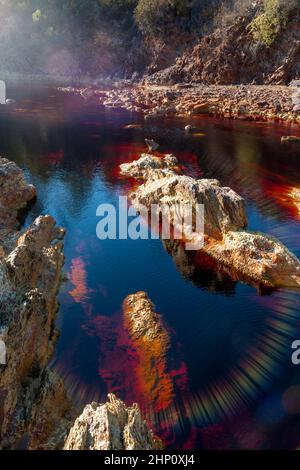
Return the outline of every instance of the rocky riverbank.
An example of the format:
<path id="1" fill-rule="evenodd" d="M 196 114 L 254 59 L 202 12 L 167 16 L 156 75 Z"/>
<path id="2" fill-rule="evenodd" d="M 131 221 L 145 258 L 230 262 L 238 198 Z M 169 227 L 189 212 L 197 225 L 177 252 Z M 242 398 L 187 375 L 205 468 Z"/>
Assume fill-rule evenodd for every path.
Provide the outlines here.
<path id="1" fill-rule="evenodd" d="M 110 90 L 97 89 L 91 87 L 84 89 L 76 88 L 61 88 L 62 91 L 81 94 L 86 99 L 98 101 L 108 108 L 122 108 L 143 114 L 146 119 L 154 119 L 169 116 L 187 116 L 194 117 L 203 115 L 248 121 L 283 122 L 287 123 L 300 124 L 300 88 L 295 86 L 247 85 L 232 85 L 224 86 L 218 85 L 180 84 L 165 86 L 159 86 L 146 83 L 142 84 L 129 85 L 123 82 L 119 82 Z"/>
<path id="2" fill-rule="evenodd" d="M 26 182 L 22 171 L 16 164 L 5 159 L 0 159 L 0 328 L 1 354 L 0 379 L 0 449 L 69 449 L 148 449 L 161 448 L 161 442 L 153 436 L 143 419 L 138 404 L 128 408 L 117 397 L 109 396 L 108 404 L 96 406 L 92 404 L 86 407 L 81 417 L 77 419 L 66 442 L 69 430 L 79 412 L 69 398 L 61 378 L 48 365 L 53 353 L 58 333 L 55 324 L 58 308 L 57 295 L 60 284 L 64 259 L 62 240 L 64 236 L 64 230 L 56 226 L 54 219 L 50 216 L 40 216 L 26 229 L 18 231 L 20 213 L 36 195 L 35 188 Z M 93 435 L 93 445 L 89 437 Z M 134 302 L 132 307 L 137 308 Z"/>
<path id="3" fill-rule="evenodd" d="M 24 210 L 26 206 L 36 195 L 35 187 L 26 183 L 23 173 L 16 164 L 5 159 L 0 159 L 0 279 L 0 336 L 5 346 L 6 357 L 0 372 L 0 419 L 1 425 L 0 442 L 1 448 L 56 448 L 62 441 L 69 408 L 68 400 L 61 380 L 47 365 L 52 355 L 57 336 L 55 321 L 58 305 L 56 298 L 61 279 L 61 272 L 64 260 L 62 240 L 64 235 L 64 230 L 56 226 L 54 219 L 49 216 L 38 217 L 29 228 L 18 232 L 20 210 Z"/>

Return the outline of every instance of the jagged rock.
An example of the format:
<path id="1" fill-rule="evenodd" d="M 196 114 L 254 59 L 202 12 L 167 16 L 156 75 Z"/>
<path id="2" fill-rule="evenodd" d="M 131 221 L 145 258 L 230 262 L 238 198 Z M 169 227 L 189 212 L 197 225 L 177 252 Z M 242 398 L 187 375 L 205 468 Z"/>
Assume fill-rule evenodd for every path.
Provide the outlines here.
<path id="1" fill-rule="evenodd" d="M 162 158 L 157 157 L 150 154 L 142 154 L 140 158 L 130 163 L 120 164 L 120 170 L 122 175 L 129 176 L 135 178 L 140 178 L 145 179 L 148 177 L 153 177 L 153 173 L 149 170 L 157 170 L 156 175 L 163 177 L 166 175 L 171 174 L 174 170 L 178 168 L 178 162 L 176 158 L 172 155 L 167 155 Z"/>
<path id="2" fill-rule="evenodd" d="M 124 302 L 124 311 L 125 321 L 131 337 L 137 340 L 142 338 L 146 342 L 152 342 L 157 340 L 162 344 L 161 348 L 165 353 L 169 346 L 169 337 L 165 329 L 164 329 L 160 315 L 155 313 L 153 304 L 145 292 L 140 292 L 128 296 Z"/>
<path id="3" fill-rule="evenodd" d="M 62 243 L 58 239 L 63 237 L 63 230 L 56 228 L 54 219 L 49 216 L 40 216 L 31 226 L 18 236 L 15 248 L 5 257 L 0 260 L 0 326 L 2 333 L 2 338 L 5 342 L 7 355 L 7 365 L 2 371 L 0 377 L 0 394 L 2 398 L 1 428 L 0 439 L 4 447 L 11 447 L 19 439 L 29 426 L 33 429 L 37 416 L 43 413 L 42 408 L 38 409 L 37 405 L 40 395 L 45 389 L 52 390 L 50 394 L 54 400 L 55 394 L 51 382 L 46 377 L 50 376 L 46 366 L 53 352 L 56 336 L 54 324 L 58 306 L 56 296 L 60 283 L 63 262 Z M 35 430 L 32 435 L 36 442 L 40 442 L 37 436 L 43 432 Z"/>
<path id="4" fill-rule="evenodd" d="M 174 209 L 170 214 L 170 221 L 175 227 L 178 222 L 175 216 L 176 212 L 175 208 L 182 204 L 189 204 L 192 208 L 197 204 L 204 204 L 204 244 L 201 249 L 221 265 L 232 269 L 239 274 L 255 283 L 275 287 L 300 288 L 300 261 L 287 248 L 274 238 L 266 235 L 242 231 L 247 225 L 244 200 L 230 188 L 222 187 L 217 180 L 202 179 L 198 180 L 187 176 L 178 175 L 171 169 L 171 174 L 161 174 L 159 179 L 152 177 L 158 169 L 150 169 L 140 173 L 145 181 L 131 196 L 134 205 L 138 207 L 142 205 L 149 209 L 152 204 L 161 205 L 165 204 Z M 191 240 L 195 243 L 198 234 L 191 235 L 191 227 L 186 228 L 183 223 L 183 234 L 186 240 Z M 194 233 L 196 228 L 193 220 L 192 230 Z M 139 166 L 139 160 L 132 165 Z M 146 167 L 151 168 L 150 160 Z M 296 192 L 294 199 L 298 197 Z"/>
<path id="5" fill-rule="evenodd" d="M 62 266 L 64 259 L 61 240 L 65 231 L 56 227 L 54 219 L 49 216 L 38 217 L 30 227 L 21 232 L 16 231 L 18 214 L 36 194 L 35 187 L 27 184 L 22 171 L 16 164 L 5 159 L 0 159 L 0 337 L 5 346 L 6 357 L 0 373 L 0 448 L 57 448 L 62 445 L 67 427 L 67 414 L 71 408 L 62 382 L 56 374 L 48 368 L 48 362 L 52 354 L 57 335 L 55 327 L 55 319 L 58 306 L 56 296 L 60 283 Z"/>
<path id="6" fill-rule="evenodd" d="M 170 345 L 170 337 L 163 323 L 161 316 L 155 312 L 154 306 L 145 292 L 140 292 L 128 296 L 123 303 L 123 317 L 125 329 L 127 330 L 132 343 L 133 349 L 136 351 L 138 358 L 136 369 L 136 376 L 141 378 L 143 385 L 143 394 L 142 398 L 150 403 L 154 410 L 158 410 L 167 409 L 172 402 L 174 394 L 174 384 L 170 373 L 167 355 Z"/>
<path id="7" fill-rule="evenodd" d="M 36 195 L 36 191 L 34 187 L 26 182 L 23 172 L 15 163 L 0 157 L 0 230 L 4 228 L 16 228 L 18 225 L 17 217 L 20 210 L 26 207 L 27 203 L 33 199 Z"/>
<path id="8" fill-rule="evenodd" d="M 180 204 L 188 204 L 194 207 L 198 204 L 204 204 L 205 230 L 205 234 L 217 239 L 221 239 L 223 234 L 231 230 L 235 230 L 245 228 L 247 224 L 244 199 L 229 188 L 221 186 L 217 180 L 202 179 L 198 180 L 187 176 L 172 174 L 163 174 L 161 178 L 153 178 L 153 174 L 150 169 L 148 172 L 139 172 L 147 180 L 131 196 L 132 201 L 137 205 L 141 204 L 149 208 L 153 204 L 165 204 L 171 207 Z M 147 169 L 150 165 L 149 161 L 153 162 L 153 166 L 155 161 L 152 156 L 152 159 L 148 158 Z M 139 160 L 135 164 L 138 168 L 140 164 Z M 164 162 L 162 159 L 160 165 Z M 131 175 L 135 174 L 131 171 Z"/>
<path id="9" fill-rule="evenodd" d="M 274 238 L 264 234 L 238 231 L 225 234 L 222 243 L 207 244 L 205 250 L 215 259 L 223 265 L 230 267 L 241 273 L 247 278 L 271 287 L 277 287 L 300 288 L 300 263 L 297 257 L 290 252 L 284 245 Z"/>
<path id="10" fill-rule="evenodd" d="M 161 449 L 162 445 L 161 441 L 153 436 L 142 416 L 139 408 L 137 404 L 128 407 L 113 394 L 108 394 L 108 403 L 102 404 L 93 403 L 86 406 L 83 412 L 76 420 L 67 438 L 64 446 L 64 450 L 146 450 Z"/>
<path id="11" fill-rule="evenodd" d="M 281 143 L 300 143 L 300 137 L 294 136 L 282 136 L 281 141 Z"/>

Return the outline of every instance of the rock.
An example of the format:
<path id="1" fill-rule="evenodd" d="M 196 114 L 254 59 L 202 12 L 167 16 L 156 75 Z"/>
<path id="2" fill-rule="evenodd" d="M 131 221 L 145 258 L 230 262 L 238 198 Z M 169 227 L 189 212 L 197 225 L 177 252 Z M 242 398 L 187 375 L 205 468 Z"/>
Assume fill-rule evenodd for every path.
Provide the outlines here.
<path id="1" fill-rule="evenodd" d="M 192 110 L 192 113 L 197 115 L 198 114 L 209 114 L 210 112 L 210 108 L 209 104 L 205 102 L 206 103 L 200 103 L 195 105 Z"/>
<path id="2" fill-rule="evenodd" d="M 66 431 L 72 419 L 71 407 L 61 379 L 47 367 L 52 354 L 57 336 L 55 322 L 58 305 L 56 298 L 61 279 L 61 272 L 64 259 L 61 242 L 65 231 L 56 227 L 54 219 L 49 216 L 39 216 L 30 227 L 21 232 L 16 230 L 18 213 L 36 194 L 34 186 L 27 184 L 21 170 L 16 164 L 5 159 L 0 159 L 0 320 L 0 338 L 5 347 L 5 359 L 0 376 L 0 445 L 3 450 L 18 447 L 52 449 L 62 447 Z"/>
<path id="3" fill-rule="evenodd" d="M 36 194 L 36 191 L 34 187 L 26 182 L 22 171 L 15 163 L 3 158 L 0 158 L 0 228 L 15 228 L 19 225 L 18 221 L 18 217 L 20 210 L 25 208 L 29 201 L 35 198 Z"/>
<path id="4" fill-rule="evenodd" d="M 0 441 L 10 448 L 29 427 L 33 428 L 38 416 L 42 411 L 37 409 L 37 403 L 41 393 L 47 388 L 54 401 L 55 391 L 46 378 L 50 373 L 47 369 L 47 364 L 52 354 L 56 337 L 55 331 L 55 319 L 58 306 L 56 296 L 60 284 L 63 261 L 62 244 L 58 239 L 62 237 L 63 231 L 55 227 L 55 221 L 49 216 L 40 216 L 32 225 L 16 238 L 16 246 L 8 255 L 0 260 L 0 330 L 5 332 L 2 336 L 6 346 L 7 360 L 7 365 L 0 377 L 0 396 L 2 396 L 3 415 L 1 425 Z M 32 438 L 39 442 L 38 436 L 45 431 L 35 429 Z M 54 413 L 59 414 L 59 406 Z M 49 429 L 50 435 L 54 429 Z M 60 399 L 61 405 L 64 400 Z M 31 437 L 28 441 L 30 446 Z"/>
<path id="5" fill-rule="evenodd" d="M 144 342 L 152 343 L 157 340 L 161 344 L 161 348 L 166 352 L 169 346 L 169 337 L 163 326 L 161 318 L 154 310 L 154 307 L 152 303 L 145 292 L 140 292 L 128 296 L 124 302 L 123 309 L 126 326 L 130 335 L 133 339 L 137 340 L 142 338 Z"/>
<path id="6" fill-rule="evenodd" d="M 294 136 L 284 136 L 281 138 L 281 142 L 282 144 L 287 143 L 300 143 L 300 137 Z"/>
<path id="7" fill-rule="evenodd" d="M 208 244 L 205 249 L 212 257 L 222 264 L 231 268 L 242 274 L 246 277 L 270 287 L 300 288 L 300 261 L 287 248 L 274 238 L 260 233 L 238 231 L 236 232 L 230 232 L 225 235 L 222 243 Z"/>
<path id="8" fill-rule="evenodd" d="M 102 404 L 93 403 L 86 406 L 83 412 L 76 420 L 67 438 L 64 446 L 64 450 L 147 450 L 162 449 L 162 444 L 160 440 L 154 437 L 152 432 L 148 427 L 141 414 L 141 412 L 137 404 L 128 407 L 113 394 L 108 394 L 108 403 Z"/>
<path id="9" fill-rule="evenodd" d="M 132 343 L 132 348 L 136 351 L 137 357 L 137 363 L 134 370 L 138 381 L 142 381 L 141 399 L 148 404 L 154 411 L 165 410 L 172 404 L 174 395 L 174 380 L 170 373 L 167 353 L 170 347 L 170 337 L 163 323 L 161 316 L 155 312 L 153 304 L 145 292 L 140 292 L 128 296 L 123 303 L 123 318 L 125 330 L 127 330 Z"/>
<path id="10" fill-rule="evenodd" d="M 222 187 L 217 180 L 199 179 L 199 180 L 183 175 L 177 175 L 171 167 L 166 175 L 162 159 L 158 170 L 150 155 L 147 164 L 147 170 L 139 173 L 145 182 L 136 191 L 131 194 L 131 199 L 137 208 L 142 205 L 149 209 L 152 204 L 164 204 L 174 209 L 169 214 L 169 221 L 176 228 L 178 223 L 177 208 L 182 204 L 195 208 L 197 204 L 204 204 L 204 244 L 202 250 L 210 256 L 221 266 L 227 267 L 248 280 L 271 287 L 279 287 L 300 288 L 300 261 L 283 245 L 276 239 L 263 234 L 254 233 L 243 231 L 247 225 L 247 219 L 245 211 L 245 201 L 230 188 Z M 194 233 L 197 228 L 193 220 L 192 227 L 185 227 L 179 218 L 185 240 L 193 241 L 202 234 L 191 235 L 191 229 Z M 138 161 L 134 163 L 137 167 L 142 163 Z M 298 192 L 292 197 L 297 200 Z"/>
<path id="11" fill-rule="evenodd" d="M 152 139 L 151 140 L 149 139 L 145 139 L 145 143 L 146 143 L 150 152 L 153 151 L 155 151 L 159 148 L 159 144 L 157 143 Z"/>
<path id="12" fill-rule="evenodd" d="M 216 239 L 222 239 L 223 234 L 230 230 L 237 230 L 247 227 L 247 220 L 245 212 L 245 200 L 228 187 L 222 187 L 217 180 L 202 179 L 198 180 L 187 176 L 172 174 L 174 175 L 166 175 L 159 179 L 148 178 L 152 171 L 149 171 L 146 182 L 131 194 L 131 199 L 135 205 L 141 204 L 149 208 L 153 204 L 165 204 L 171 207 L 180 204 L 187 204 L 194 208 L 198 204 L 204 204 L 205 230 L 205 234 Z"/>
<path id="13" fill-rule="evenodd" d="M 176 158 L 172 155 L 167 155 L 163 158 L 157 157 L 150 154 L 142 154 L 140 158 L 130 163 L 120 164 L 120 170 L 122 175 L 129 176 L 135 178 L 141 178 L 145 179 L 149 175 L 150 177 L 150 170 L 159 170 L 159 172 L 155 174 L 163 176 L 167 174 L 171 174 L 171 171 L 178 168 L 178 162 Z"/>

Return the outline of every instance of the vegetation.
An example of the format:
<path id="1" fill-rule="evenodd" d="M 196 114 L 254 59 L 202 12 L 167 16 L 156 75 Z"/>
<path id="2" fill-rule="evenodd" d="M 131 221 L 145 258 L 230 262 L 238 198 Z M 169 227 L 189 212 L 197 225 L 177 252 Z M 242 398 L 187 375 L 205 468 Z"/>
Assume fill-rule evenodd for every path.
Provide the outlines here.
<path id="1" fill-rule="evenodd" d="M 77 77 L 88 73 L 94 76 L 101 75 L 130 75 L 135 71 L 141 71 L 151 58 L 147 44 L 149 39 L 153 41 L 160 40 L 168 46 L 177 48 L 180 43 L 187 45 L 217 27 L 221 27 L 231 22 L 234 15 L 244 14 L 245 10 L 253 4 L 253 0 L 0 0 L 0 70 L 12 72 L 66 75 Z M 300 11 L 299 0 L 257 0 L 263 4 L 261 14 L 256 17 L 251 27 L 255 40 L 268 46 L 272 44 L 278 33 L 287 23 L 295 11 Z"/>
<path id="2" fill-rule="evenodd" d="M 267 47 L 271 46 L 280 32 L 287 27 L 291 15 L 300 10 L 299 0 L 264 0 L 263 12 L 255 18 L 251 25 L 251 29 L 255 40 L 262 43 Z"/>

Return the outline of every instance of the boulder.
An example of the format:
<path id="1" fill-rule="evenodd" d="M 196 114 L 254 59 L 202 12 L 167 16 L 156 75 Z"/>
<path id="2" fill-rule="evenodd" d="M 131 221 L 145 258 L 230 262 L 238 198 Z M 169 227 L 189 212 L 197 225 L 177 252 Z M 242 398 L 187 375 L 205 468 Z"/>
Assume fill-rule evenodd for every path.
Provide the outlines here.
<path id="1" fill-rule="evenodd" d="M 281 243 L 273 237 L 264 234 L 258 233 L 239 231 L 234 232 L 232 231 L 225 234 L 222 243 L 213 243 L 205 245 L 205 250 L 217 261 L 221 264 L 232 268 L 254 282 L 272 287 L 300 288 L 300 260 L 294 255 Z"/>
<path id="2" fill-rule="evenodd" d="M 167 169 L 163 159 L 157 164 L 154 157 L 148 156 L 146 169 L 140 170 L 138 174 L 145 181 L 131 195 L 131 199 L 136 207 L 146 206 L 149 210 L 152 205 L 166 205 L 171 209 L 169 213 L 169 222 L 176 228 L 178 221 L 178 205 L 188 205 L 193 208 L 198 204 L 204 204 L 204 243 L 202 250 L 214 259 L 219 266 L 223 266 L 234 271 L 235 275 L 239 275 L 256 284 L 261 284 L 272 287 L 300 288 L 300 261 L 286 247 L 273 237 L 259 233 L 246 232 L 247 221 L 244 199 L 228 187 L 222 187 L 217 180 L 205 179 L 197 180 L 191 177 L 176 174 L 172 167 Z M 185 239 L 196 243 L 200 240 L 194 218 L 191 227 L 183 224 L 183 234 Z M 127 174 L 134 176 L 136 169 L 144 165 L 139 159 L 127 168 Z M 299 194 L 297 189 L 292 198 L 298 202 Z"/>
<path id="3" fill-rule="evenodd" d="M 287 143 L 300 143 L 300 137 L 294 136 L 282 136 L 281 141 L 282 144 Z"/>
<path id="4" fill-rule="evenodd" d="M 141 204 L 149 208 L 153 204 L 165 204 L 174 208 L 177 204 L 188 205 L 194 207 L 198 204 L 204 204 L 205 230 L 205 234 L 216 239 L 222 239 L 223 234 L 231 230 L 237 230 L 247 227 L 247 220 L 245 212 L 245 204 L 244 199 L 228 187 L 222 187 L 218 180 L 204 179 L 195 180 L 191 177 L 173 174 L 156 180 L 150 178 L 133 193 L 131 195 L 132 202 L 137 205 Z"/>
<path id="5" fill-rule="evenodd" d="M 154 437 L 152 432 L 148 427 L 142 416 L 141 412 L 137 404 L 128 407 L 113 394 L 108 394 L 108 401 L 104 404 L 93 403 L 88 405 L 84 408 L 83 412 L 76 420 L 64 444 L 64 450 L 147 450 L 162 449 L 162 444 L 160 440 Z"/>
<path id="6" fill-rule="evenodd" d="M 21 169 L 14 163 L 4 158 L 0 158 L 0 229 L 5 228 L 15 228 L 19 225 L 17 220 L 20 210 L 25 208 L 28 202 L 32 200 L 36 195 L 36 191 L 33 185 L 28 184 Z"/>
<path id="7" fill-rule="evenodd" d="M 130 163 L 120 164 L 120 170 L 121 174 L 125 176 L 129 176 L 138 179 L 146 179 L 154 175 L 150 172 L 154 170 L 160 170 L 155 173 L 162 176 L 169 175 L 178 168 L 178 162 L 176 158 L 172 155 L 166 155 L 162 158 L 154 156 L 150 154 L 142 154 L 140 158 Z"/>

